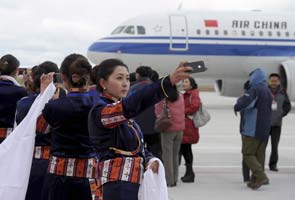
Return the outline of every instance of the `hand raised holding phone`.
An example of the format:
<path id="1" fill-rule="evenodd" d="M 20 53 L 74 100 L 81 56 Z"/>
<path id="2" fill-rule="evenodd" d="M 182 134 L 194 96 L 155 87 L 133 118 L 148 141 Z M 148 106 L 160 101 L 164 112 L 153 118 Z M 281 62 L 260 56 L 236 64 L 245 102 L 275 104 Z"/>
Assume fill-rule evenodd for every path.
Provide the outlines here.
<path id="1" fill-rule="evenodd" d="M 190 66 L 192 69 L 192 71 L 188 71 L 188 73 L 198 73 L 206 71 L 208 68 L 207 69 L 204 63 L 204 61 L 197 61 L 193 62 L 190 62 L 184 63 L 185 68 L 186 66 Z"/>

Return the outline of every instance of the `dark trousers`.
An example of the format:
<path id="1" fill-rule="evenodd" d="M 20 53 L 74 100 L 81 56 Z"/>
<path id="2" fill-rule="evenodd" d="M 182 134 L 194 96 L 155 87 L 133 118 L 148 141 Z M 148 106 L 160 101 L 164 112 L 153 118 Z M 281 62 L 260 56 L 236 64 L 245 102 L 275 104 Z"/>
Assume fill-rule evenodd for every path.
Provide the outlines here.
<path id="1" fill-rule="evenodd" d="M 145 147 L 146 147 L 148 151 L 150 151 L 153 155 L 161 160 L 162 160 L 162 156 L 161 141 L 161 137 L 160 133 L 157 133 L 153 134 L 148 134 L 144 135 Z"/>
<path id="2" fill-rule="evenodd" d="M 42 194 L 42 200 L 92 200 L 92 196 L 89 181 L 87 178 L 72 177 L 66 176 L 61 176 L 53 174 L 47 173 L 45 177 L 43 189 Z"/>
<path id="3" fill-rule="evenodd" d="M 244 160 L 244 156 L 242 156 L 242 166 L 243 180 L 245 182 L 250 181 L 250 170 L 245 161 Z M 243 137 L 240 138 L 243 139 Z"/>
<path id="4" fill-rule="evenodd" d="M 141 185 L 123 181 L 113 181 L 115 182 L 110 182 L 103 185 L 103 200 L 138 200 L 138 196 L 139 186 Z"/>
<path id="5" fill-rule="evenodd" d="M 40 200 L 43 187 L 44 179 L 45 175 L 46 175 L 49 162 L 49 160 L 39 159 L 33 159 L 32 164 L 30 175 L 29 182 L 28 186 L 25 200 Z"/>
<path id="6" fill-rule="evenodd" d="M 185 164 L 188 165 L 192 165 L 193 163 L 193 159 L 192 146 L 191 148 L 192 144 L 181 144 L 180 151 L 180 158 L 183 154 L 183 156 L 185 160 Z"/>
<path id="7" fill-rule="evenodd" d="M 250 170 L 248 166 L 247 165 L 243 159 L 242 163 L 242 167 L 243 177 L 244 182 L 250 181 Z"/>
<path id="8" fill-rule="evenodd" d="M 278 149 L 281 133 L 281 126 L 272 126 L 271 129 L 270 133 L 271 145 L 271 153 L 269 162 L 269 166 L 270 168 L 275 167 L 277 167 L 278 157 Z"/>

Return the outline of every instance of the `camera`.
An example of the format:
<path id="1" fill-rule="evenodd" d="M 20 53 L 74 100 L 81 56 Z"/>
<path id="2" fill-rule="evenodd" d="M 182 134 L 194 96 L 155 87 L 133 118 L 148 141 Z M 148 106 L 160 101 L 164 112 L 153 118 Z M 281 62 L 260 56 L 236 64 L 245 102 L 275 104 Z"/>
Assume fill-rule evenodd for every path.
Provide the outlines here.
<path id="1" fill-rule="evenodd" d="M 61 77 L 61 73 L 55 73 L 53 76 L 53 82 L 56 83 L 62 83 L 63 82 Z"/>

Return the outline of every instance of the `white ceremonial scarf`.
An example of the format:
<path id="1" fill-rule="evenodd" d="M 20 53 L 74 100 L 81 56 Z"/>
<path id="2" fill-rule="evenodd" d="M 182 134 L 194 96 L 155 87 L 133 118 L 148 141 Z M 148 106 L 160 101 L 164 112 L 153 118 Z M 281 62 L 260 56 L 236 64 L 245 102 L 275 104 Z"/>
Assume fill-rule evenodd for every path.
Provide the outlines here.
<path id="1" fill-rule="evenodd" d="M 149 161 L 148 165 L 149 165 L 155 161 L 159 161 L 159 169 L 157 174 L 155 173 L 150 169 L 149 169 L 144 173 L 144 177 L 139 189 L 138 195 L 138 199 L 141 200 L 168 200 L 168 194 L 165 176 L 165 172 L 164 167 L 161 161 L 157 158 L 153 158 Z"/>
<path id="2" fill-rule="evenodd" d="M 5 81 L 5 79 L 13 82 L 14 84 L 14 85 L 18 86 L 22 86 L 16 81 L 16 79 L 11 76 L 3 75 L 2 76 L 1 74 L 0 79 L 4 79 Z"/>
<path id="3" fill-rule="evenodd" d="M 0 200 L 24 200 L 26 195 L 26 191 L 28 186 L 29 179 L 34 149 L 36 125 L 37 119 L 43 109 L 45 105 L 52 97 L 55 91 L 55 87 L 52 82 L 46 89 L 43 94 L 38 96 L 35 100 L 26 116 L 22 121 L 8 136 L 0 145 Z"/>

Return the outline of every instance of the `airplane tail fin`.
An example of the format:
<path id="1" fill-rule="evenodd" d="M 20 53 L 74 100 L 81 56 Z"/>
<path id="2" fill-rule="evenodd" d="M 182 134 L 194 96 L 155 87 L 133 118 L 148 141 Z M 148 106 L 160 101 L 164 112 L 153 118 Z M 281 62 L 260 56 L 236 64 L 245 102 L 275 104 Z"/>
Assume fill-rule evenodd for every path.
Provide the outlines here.
<path id="1" fill-rule="evenodd" d="M 180 11 L 182 9 L 183 3 L 182 1 L 179 5 L 177 10 Z"/>

